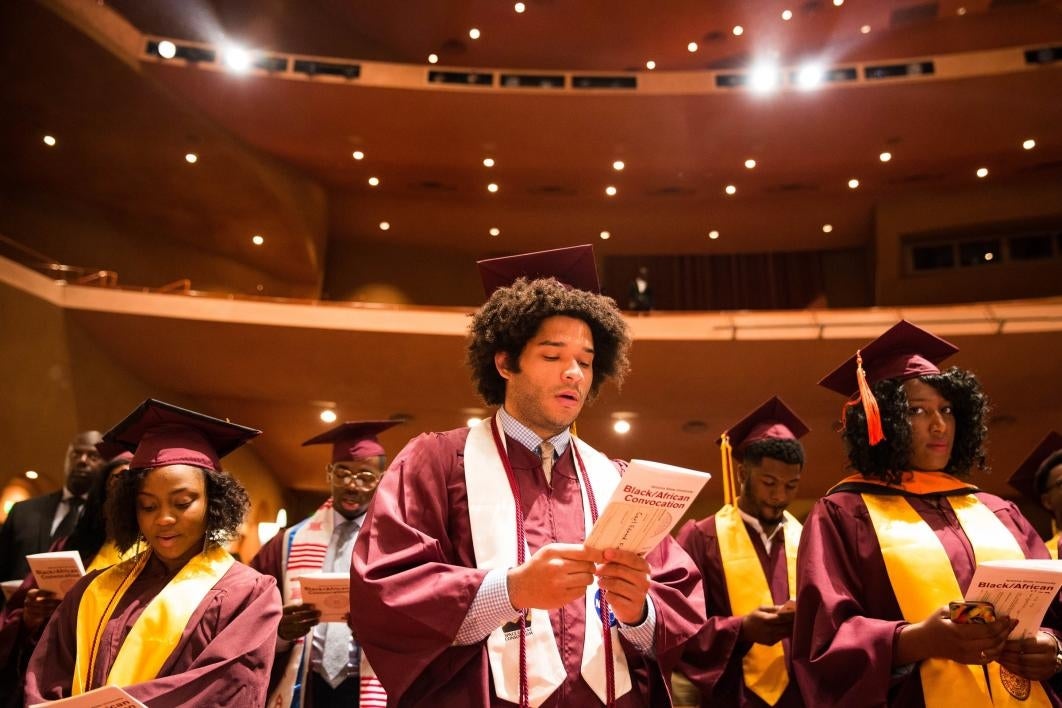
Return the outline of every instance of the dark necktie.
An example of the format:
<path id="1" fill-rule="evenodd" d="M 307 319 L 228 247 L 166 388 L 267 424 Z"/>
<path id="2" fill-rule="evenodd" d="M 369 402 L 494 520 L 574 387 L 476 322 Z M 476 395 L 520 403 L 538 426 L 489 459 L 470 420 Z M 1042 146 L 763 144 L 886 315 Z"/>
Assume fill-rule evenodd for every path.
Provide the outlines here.
<path id="1" fill-rule="evenodd" d="M 66 500 L 68 507 L 68 512 L 60 522 L 52 536 L 52 541 L 70 536 L 79 518 L 81 507 L 85 501 L 79 497 L 72 497 Z"/>

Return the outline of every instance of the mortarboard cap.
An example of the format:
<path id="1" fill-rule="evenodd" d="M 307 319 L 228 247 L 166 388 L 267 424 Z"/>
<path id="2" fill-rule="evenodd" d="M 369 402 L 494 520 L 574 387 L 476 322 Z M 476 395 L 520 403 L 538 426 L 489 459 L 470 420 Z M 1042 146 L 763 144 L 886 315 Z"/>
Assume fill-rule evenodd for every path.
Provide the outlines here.
<path id="1" fill-rule="evenodd" d="M 303 446 L 331 443 L 333 445 L 332 458 L 333 463 L 383 455 L 387 454 L 377 439 L 377 435 L 403 422 L 399 420 L 378 420 L 371 421 L 345 422 L 302 443 Z"/>
<path id="2" fill-rule="evenodd" d="M 1062 452 L 1062 434 L 1052 431 L 1039 444 L 1021 464 L 1008 481 L 1011 486 L 1029 498 L 1038 499 L 1043 492 L 1050 471 L 1045 464 L 1054 452 Z"/>
<path id="3" fill-rule="evenodd" d="M 866 414 L 869 441 L 872 446 L 884 439 L 878 404 L 871 391 L 870 385 L 886 379 L 904 380 L 920 376 L 941 373 L 937 365 L 958 351 L 958 347 L 902 319 L 883 334 L 857 351 L 855 355 L 819 381 L 819 385 L 849 397 L 857 394 Z"/>
<path id="4" fill-rule="evenodd" d="M 123 420 L 104 435 L 104 442 L 135 451 L 130 465 L 134 468 L 153 468 L 178 464 L 187 464 L 220 471 L 219 460 L 257 435 L 262 431 L 232 423 L 154 399 L 147 399 Z"/>
<path id="5" fill-rule="evenodd" d="M 923 375 L 940 373 L 939 364 L 959 351 L 958 347 L 905 320 L 902 320 L 877 338 L 860 349 L 857 355 L 852 357 L 822 379 L 819 385 L 849 397 L 859 390 L 857 378 L 857 357 L 861 357 L 867 381 L 872 385 L 884 379 L 908 379 Z"/>
<path id="6" fill-rule="evenodd" d="M 517 279 L 523 277 L 529 280 L 552 277 L 570 288 L 599 294 L 600 290 L 592 244 L 570 247 L 477 261 L 485 292 L 488 298 L 498 289 L 512 285 Z"/>
<path id="7" fill-rule="evenodd" d="M 798 440 L 811 430 L 779 397 L 775 396 L 768 400 L 731 427 L 726 431 L 731 447 L 735 450 L 739 450 L 750 443 L 766 439 Z M 715 442 L 720 445 L 722 437 Z"/>
<path id="8" fill-rule="evenodd" d="M 104 461 L 109 462 L 120 458 L 127 461 L 132 459 L 133 455 L 132 451 L 124 445 L 102 439 L 94 445 L 96 449 Z"/>

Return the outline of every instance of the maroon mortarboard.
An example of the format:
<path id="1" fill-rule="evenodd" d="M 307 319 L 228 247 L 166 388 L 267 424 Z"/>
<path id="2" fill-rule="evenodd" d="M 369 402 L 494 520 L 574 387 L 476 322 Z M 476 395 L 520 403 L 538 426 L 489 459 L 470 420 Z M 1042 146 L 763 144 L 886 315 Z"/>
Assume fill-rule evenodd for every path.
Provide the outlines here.
<path id="1" fill-rule="evenodd" d="M 1047 464 L 1048 460 L 1056 452 L 1062 453 L 1062 434 L 1052 431 L 1039 444 L 1020 465 L 1008 481 L 1011 486 L 1029 498 L 1038 499 L 1044 490 L 1050 471 Z M 1061 458 L 1056 464 L 1062 464 Z"/>
<path id="2" fill-rule="evenodd" d="M 870 386 L 882 380 L 891 379 L 905 380 L 920 376 L 940 373 L 939 364 L 960 350 L 956 346 L 902 319 L 883 334 L 857 351 L 855 355 L 819 381 L 819 385 L 849 397 L 858 394 L 867 416 L 870 444 L 874 445 L 884 438 L 882 431 L 877 403 L 870 391 Z"/>
<path id="3" fill-rule="evenodd" d="M 94 445 L 102 459 L 109 462 L 119 459 L 127 461 L 131 460 L 133 456 L 132 450 L 124 445 L 114 442 L 110 442 L 102 439 Z"/>
<path id="4" fill-rule="evenodd" d="M 752 442 L 768 439 L 796 440 L 807 434 L 811 429 L 776 395 L 765 402 L 726 431 L 730 446 L 737 452 Z M 722 437 L 715 442 L 720 445 Z"/>
<path id="5" fill-rule="evenodd" d="M 487 298 L 499 289 L 510 286 L 519 278 L 523 277 L 529 280 L 552 277 L 568 287 L 600 294 L 600 289 L 592 245 L 577 246 L 476 261 Z"/>
<path id="6" fill-rule="evenodd" d="M 239 425 L 153 399 L 147 399 L 123 420 L 104 435 L 104 442 L 135 450 L 130 466 L 134 468 L 155 468 L 169 465 L 186 464 L 220 471 L 219 459 L 262 433 L 258 430 Z"/>
<path id="7" fill-rule="evenodd" d="M 401 420 L 377 420 L 369 421 L 345 422 L 302 443 L 303 446 L 331 443 L 333 445 L 332 456 L 332 463 L 378 456 L 387 454 L 378 440 L 377 435 L 402 422 Z"/>

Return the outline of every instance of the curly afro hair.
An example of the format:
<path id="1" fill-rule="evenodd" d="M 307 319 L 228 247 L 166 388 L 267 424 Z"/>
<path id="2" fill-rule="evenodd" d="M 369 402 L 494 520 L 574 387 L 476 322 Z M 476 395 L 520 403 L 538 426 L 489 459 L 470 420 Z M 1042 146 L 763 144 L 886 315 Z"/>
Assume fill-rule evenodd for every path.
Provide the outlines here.
<path id="1" fill-rule="evenodd" d="M 872 390 L 878 402 L 885 440 L 873 447 L 869 443 L 865 413 L 861 404 L 845 406 L 842 434 L 850 467 L 870 477 L 892 484 L 900 483 L 902 472 L 910 469 L 911 428 L 907 415 L 908 403 L 901 379 L 886 379 L 873 385 Z M 988 471 L 985 448 L 987 433 L 986 421 L 988 409 L 987 398 L 973 373 L 953 366 L 942 373 L 917 377 L 923 382 L 931 386 L 952 404 L 956 427 L 954 444 L 945 472 L 960 477 L 967 476 L 973 468 Z"/>
<path id="2" fill-rule="evenodd" d="M 804 449 L 798 440 L 769 438 L 752 442 L 742 448 L 739 452 L 738 457 L 741 463 L 748 465 L 756 466 L 760 464 L 764 458 L 774 459 L 786 464 L 798 464 L 802 469 L 805 461 Z"/>
<path id="3" fill-rule="evenodd" d="M 206 533 L 208 546 L 222 546 L 236 535 L 250 504 L 248 496 L 243 486 L 233 477 L 226 473 L 203 468 L 196 468 L 203 472 L 207 499 Z M 113 539 L 120 550 L 124 551 L 134 546 L 142 536 L 137 519 L 137 498 L 146 477 L 154 468 L 130 468 L 117 478 L 107 500 L 106 511 Z"/>
<path id="4" fill-rule="evenodd" d="M 501 405 L 505 398 L 506 383 L 497 370 L 494 357 L 496 352 L 505 352 L 515 371 L 523 348 L 538 330 L 543 320 L 553 316 L 566 316 L 583 320 L 591 330 L 594 345 L 593 376 L 589 397 L 592 401 L 604 381 L 610 378 L 620 385 L 629 367 L 628 352 L 631 341 L 627 326 L 614 300 L 605 296 L 567 288 L 554 278 L 531 280 L 520 278 L 512 286 L 496 290 L 484 305 L 474 314 L 470 328 L 466 358 L 479 393 L 488 405 Z"/>

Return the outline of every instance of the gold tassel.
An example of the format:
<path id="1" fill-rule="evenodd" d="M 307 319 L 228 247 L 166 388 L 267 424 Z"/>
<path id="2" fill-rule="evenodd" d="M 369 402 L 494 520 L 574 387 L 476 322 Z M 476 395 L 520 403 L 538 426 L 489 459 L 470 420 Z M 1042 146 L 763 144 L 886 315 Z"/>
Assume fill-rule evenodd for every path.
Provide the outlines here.
<path id="1" fill-rule="evenodd" d="M 857 365 L 856 375 L 859 393 L 866 417 L 869 442 L 872 447 L 885 439 L 883 431 L 879 406 L 872 392 L 862 365 L 861 353 L 857 350 L 856 357 Z"/>
<path id="2" fill-rule="evenodd" d="M 736 505 L 737 493 L 737 489 L 736 478 L 734 472 L 731 446 L 729 441 L 729 437 L 727 433 L 722 433 L 720 444 L 723 484 L 724 504 Z"/>

